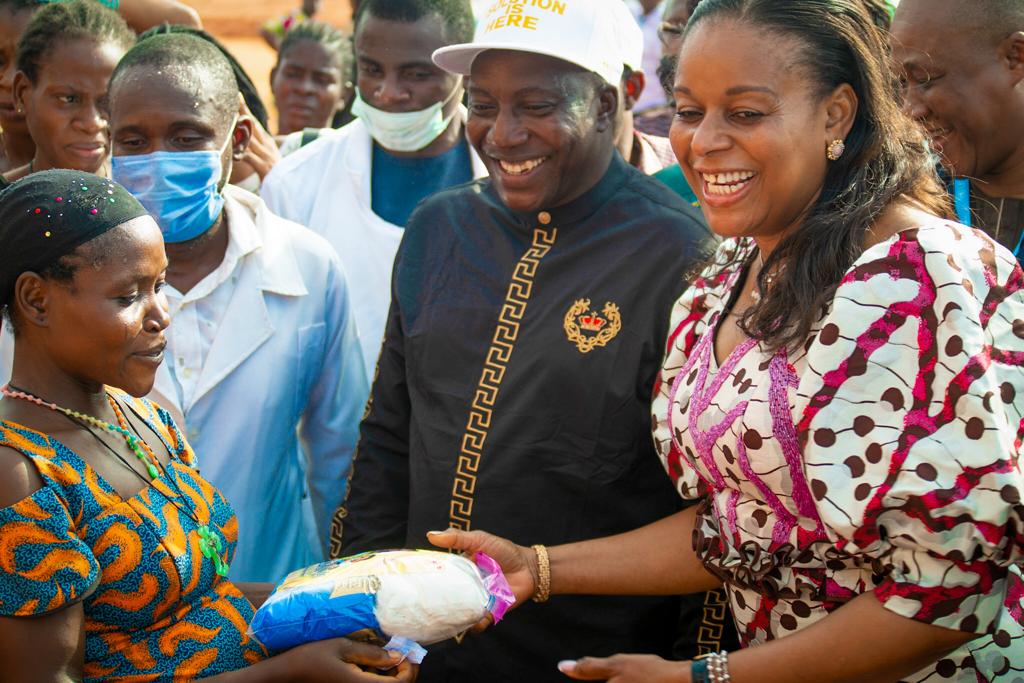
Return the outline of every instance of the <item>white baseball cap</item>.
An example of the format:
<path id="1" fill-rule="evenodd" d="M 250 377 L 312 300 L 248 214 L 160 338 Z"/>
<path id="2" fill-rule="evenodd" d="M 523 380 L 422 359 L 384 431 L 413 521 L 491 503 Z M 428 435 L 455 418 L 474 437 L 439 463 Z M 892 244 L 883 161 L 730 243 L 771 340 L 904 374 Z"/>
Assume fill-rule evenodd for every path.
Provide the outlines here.
<path id="1" fill-rule="evenodd" d="M 475 58 L 484 51 L 495 49 L 534 53 L 564 60 L 596 73 L 611 85 L 619 86 L 624 65 L 639 69 L 644 35 L 622 0 L 492 0 L 489 9 L 478 20 L 474 42 L 442 47 L 433 53 L 433 61 L 441 68 L 452 73 L 468 76 Z"/>

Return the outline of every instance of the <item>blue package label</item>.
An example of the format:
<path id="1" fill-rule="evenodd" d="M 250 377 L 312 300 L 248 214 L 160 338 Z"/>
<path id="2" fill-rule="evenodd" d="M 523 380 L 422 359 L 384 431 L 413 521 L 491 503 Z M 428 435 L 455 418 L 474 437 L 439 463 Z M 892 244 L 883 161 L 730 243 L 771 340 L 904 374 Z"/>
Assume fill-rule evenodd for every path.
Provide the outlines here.
<path id="1" fill-rule="evenodd" d="M 364 555 L 351 558 L 326 562 L 292 573 L 278 586 L 273 594 L 257 612 L 250 625 L 250 633 L 271 650 L 282 651 L 309 642 L 350 635 L 362 631 L 370 630 L 379 633 L 380 628 L 374 612 L 379 581 L 375 576 L 351 570 Z"/>

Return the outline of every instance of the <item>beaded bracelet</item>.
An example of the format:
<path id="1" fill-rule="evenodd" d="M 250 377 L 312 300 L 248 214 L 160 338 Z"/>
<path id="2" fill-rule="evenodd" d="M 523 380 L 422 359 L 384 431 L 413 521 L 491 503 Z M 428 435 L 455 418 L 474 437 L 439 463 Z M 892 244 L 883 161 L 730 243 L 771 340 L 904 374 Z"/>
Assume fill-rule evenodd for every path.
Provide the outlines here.
<path id="1" fill-rule="evenodd" d="M 536 553 L 538 564 L 538 584 L 536 592 L 532 598 L 535 602 L 540 603 L 546 602 L 550 596 L 550 566 L 548 554 L 546 547 L 538 544 L 531 547 Z"/>
<path id="2" fill-rule="evenodd" d="M 728 669 L 728 653 L 724 651 L 713 654 L 707 657 L 708 670 L 710 683 L 730 683 L 731 679 Z"/>

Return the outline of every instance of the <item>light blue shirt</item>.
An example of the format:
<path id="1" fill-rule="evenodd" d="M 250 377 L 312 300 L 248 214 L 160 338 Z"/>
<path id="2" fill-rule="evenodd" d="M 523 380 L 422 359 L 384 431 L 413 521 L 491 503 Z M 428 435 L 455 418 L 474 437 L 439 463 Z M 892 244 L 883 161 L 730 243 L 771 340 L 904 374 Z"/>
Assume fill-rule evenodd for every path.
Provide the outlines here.
<path id="1" fill-rule="evenodd" d="M 257 196 L 230 186 L 226 187 L 228 230 L 246 230 L 245 242 L 258 246 L 240 259 L 224 285 L 232 291 L 192 390 L 183 392 L 171 369 L 176 360 L 173 339 L 165 364 L 161 366 L 151 398 L 184 422 L 184 432 L 196 453 L 201 474 L 219 488 L 236 511 L 240 537 L 229 575 L 233 581 L 276 582 L 289 572 L 326 559 L 332 515 L 343 499 L 368 389 L 356 328 L 341 265 L 333 250 L 320 236 L 271 213 Z"/>

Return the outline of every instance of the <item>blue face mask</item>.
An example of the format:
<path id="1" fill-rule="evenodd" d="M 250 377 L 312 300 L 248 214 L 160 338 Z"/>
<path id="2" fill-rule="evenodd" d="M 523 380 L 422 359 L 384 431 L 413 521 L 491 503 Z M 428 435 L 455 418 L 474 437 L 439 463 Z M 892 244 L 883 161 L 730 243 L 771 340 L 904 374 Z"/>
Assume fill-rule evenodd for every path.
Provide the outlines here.
<path id="1" fill-rule="evenodd" d="M 223 209 L 225 200 L 217 187 L 222 176 L 221 151 L 190 151 L 186 152 L 155 152 L 150 154 L 133 156 L 114 156 L 112 162 L 113 179 L 130 191 L 156 220 L 160 227 L 166 243 L 181 243 L 197 238 L 212 227 Z"/>

